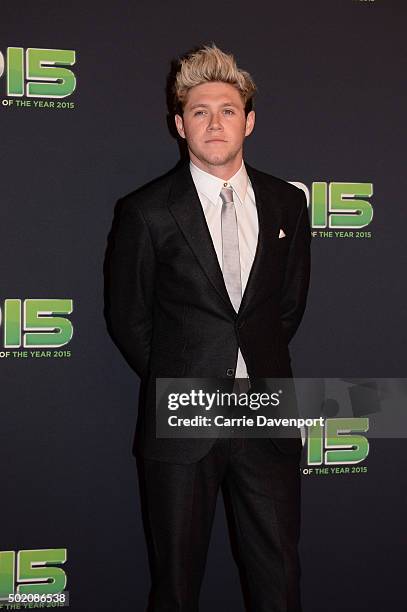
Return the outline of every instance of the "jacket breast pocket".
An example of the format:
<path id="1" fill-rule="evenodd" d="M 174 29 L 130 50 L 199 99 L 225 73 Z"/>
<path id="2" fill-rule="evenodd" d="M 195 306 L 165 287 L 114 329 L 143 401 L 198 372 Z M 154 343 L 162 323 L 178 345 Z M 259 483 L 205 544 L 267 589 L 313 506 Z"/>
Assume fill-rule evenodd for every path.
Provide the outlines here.
<path id="1" fill-rule="evenodd" d="M 280 256 L 285 256 L 289 253 L 290 242 L 287 236 L 279 239 L 278 237 L 272 239 L 270 245 L 270 251 L 271 255 Z"/>

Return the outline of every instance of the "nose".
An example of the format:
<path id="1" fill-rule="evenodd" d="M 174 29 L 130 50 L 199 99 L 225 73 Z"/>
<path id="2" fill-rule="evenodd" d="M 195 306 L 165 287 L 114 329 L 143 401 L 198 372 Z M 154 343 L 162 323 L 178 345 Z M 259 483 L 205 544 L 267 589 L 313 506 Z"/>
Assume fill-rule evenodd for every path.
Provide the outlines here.
<path id="1" fill-rule="evenodd" d="M 213 113 L 210 115 L 210 119 L 207 128 L 209 130 L 222 130 L 223 128 L 222 124 L 220 120 L 220 114 L 218 113 Z"/>

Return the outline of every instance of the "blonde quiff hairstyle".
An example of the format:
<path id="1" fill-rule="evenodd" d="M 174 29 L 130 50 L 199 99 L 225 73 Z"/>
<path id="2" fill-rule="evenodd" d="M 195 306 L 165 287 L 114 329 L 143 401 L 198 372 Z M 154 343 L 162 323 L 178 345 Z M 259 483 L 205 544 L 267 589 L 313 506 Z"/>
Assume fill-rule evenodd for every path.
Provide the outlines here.
<path id="1" fill-rule="evenodd" d="M 204 45 L 179 59 L 173 85 L 173 98 L 174 112 L 182 115 L 185 103 L 189 89 L 205 82 L 218 81 L 233 85 L 241 95 L 245 108 L 246 116 L 253 107 L 253 98 L 256 88 L 254 81 L 249 73 L 238 68 L 233 55 L 225 53 L 212 42 L 212 46 Z"/>

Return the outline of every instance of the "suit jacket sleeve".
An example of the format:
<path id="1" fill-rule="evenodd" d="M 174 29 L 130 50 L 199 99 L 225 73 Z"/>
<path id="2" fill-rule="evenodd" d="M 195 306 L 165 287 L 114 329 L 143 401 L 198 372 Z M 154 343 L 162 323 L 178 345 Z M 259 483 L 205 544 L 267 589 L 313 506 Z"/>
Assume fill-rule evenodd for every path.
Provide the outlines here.
<path id="1" fill-rule="evenodd" d="M 285 340 L 289 343 L 295 334 L 301 321 L 305 308 L 310 276 L 310 253 L 311 231 L 309 220 L 305 194 L 301 191 L 299 212 L 294 232 L 290 244 L 286 267 L 286 271 L 282 289 L 281 308 L 281 321 Z"/>
<path id="2" fill-rule="evenodd" d="M 106 303 L 105 314 L 110 334 L 129 364 L 142 379 L 145 375 L 148 369 L 151 346 L 153 314 L 153 302 L 156 262 L 154 247 L 146 220 L 134 201 L 126 198 L 118 201 L 109 240 L 108 251 L 106 257 Z"/>

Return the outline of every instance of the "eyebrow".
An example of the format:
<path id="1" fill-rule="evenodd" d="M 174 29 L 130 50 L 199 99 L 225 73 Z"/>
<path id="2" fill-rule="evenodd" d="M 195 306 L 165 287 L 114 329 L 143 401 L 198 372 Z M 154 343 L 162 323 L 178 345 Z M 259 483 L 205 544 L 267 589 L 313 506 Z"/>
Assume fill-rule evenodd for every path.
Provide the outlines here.
<path id="1" fill-rule="evenodd" d="M 203 103 L 198 103 L 193 105 L 189 108 L 192 110 L 196 108 L 201 107 L 208 108 L 210 105 Z M 232 102 L 225 102 L 220 105 L 220 106 L 224 107 L 225 106 L 232 106 L 237 108 L 237 105 Z"/>

